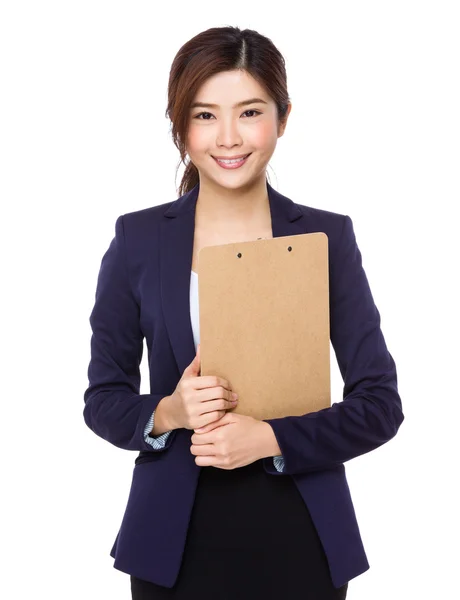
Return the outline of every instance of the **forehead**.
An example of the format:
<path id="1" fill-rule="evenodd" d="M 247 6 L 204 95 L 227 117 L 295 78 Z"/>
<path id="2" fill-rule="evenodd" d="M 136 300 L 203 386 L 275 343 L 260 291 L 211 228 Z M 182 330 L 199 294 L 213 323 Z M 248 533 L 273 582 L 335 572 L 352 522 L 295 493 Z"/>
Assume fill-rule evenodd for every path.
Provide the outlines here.
<path id="1" fill-rule="evenodd" d="M 251 98 L 259 98 L 263 100 L 268 104 L 273 102 L 264 87 L 259 84 L 254 78 L 245 71 L 237 70 L 231 70 L 218 73 L 208 78 L 199 89 L 193 100 L 194 103 L 198 102 L 213 103 L 223 106 L 232 106 L 241 101 Z"/>

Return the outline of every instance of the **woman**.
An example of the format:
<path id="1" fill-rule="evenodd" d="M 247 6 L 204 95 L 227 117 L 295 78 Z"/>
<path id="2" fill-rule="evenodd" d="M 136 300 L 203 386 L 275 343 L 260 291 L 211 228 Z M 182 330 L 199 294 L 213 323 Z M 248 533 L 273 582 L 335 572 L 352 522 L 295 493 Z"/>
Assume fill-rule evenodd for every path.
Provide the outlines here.
<path id="1" fill-rule="evenodd" d="M 119 448 L 138 451 L 127 507 L 111 553 L 115 568 L 130 574 L 132 599 L 195 599 L 345 599 L 349 580 L 369 569 L 342 463 L 377 448 L 395 435 L 404 418 L 397 389 L 396 367 L 380 330 L 380 320 L 362 264 L 350 217 L 296 203 L 273 189 L 266 179 L 266 167 L 291 113 L 283 58 L 269 39 L 251 30 L 226 27 L 209 29 L 192 38 L 177 52 L 170 75 L 167 115 L 183 162 L 189 156 L 177 200 L 120 216 L 115 224 L 115 236 L 103 258 L 98 280 L 95 303 L 90 319 L 93 332 L 84 413 L 86 424 L 98 435 Z M 344 381 L 344 400 L 324 410 L 300 416 L 262 421 L 233 412 L 232 383 L 218 376 L 200 376 L 197 276 L 199 271 L 198 254 L 202 247 L 310 232 L 324 231 L 329 239 L 330 336 Z M 148 347 L 151 394 L 139 394 L 141 357 L 144 336 Z"/>

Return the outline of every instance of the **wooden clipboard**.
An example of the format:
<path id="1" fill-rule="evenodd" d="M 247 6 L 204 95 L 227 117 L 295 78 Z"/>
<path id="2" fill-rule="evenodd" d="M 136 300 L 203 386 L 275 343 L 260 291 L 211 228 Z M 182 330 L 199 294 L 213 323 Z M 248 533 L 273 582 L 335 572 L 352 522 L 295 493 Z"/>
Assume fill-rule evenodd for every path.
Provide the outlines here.
<path id="1" fill-rule="evenodd" d="M 239 404 L 233 411 L 261 420 L 289 416 L 297 416 L 330 407 L 330 356 L 328 238 L 324 232 L 318 232 L 205 247 L 200 250 L 198 260 L 198 280 L 201 364 L 201 375 L 216 375 L 226 378 L 239 396 Z"/>

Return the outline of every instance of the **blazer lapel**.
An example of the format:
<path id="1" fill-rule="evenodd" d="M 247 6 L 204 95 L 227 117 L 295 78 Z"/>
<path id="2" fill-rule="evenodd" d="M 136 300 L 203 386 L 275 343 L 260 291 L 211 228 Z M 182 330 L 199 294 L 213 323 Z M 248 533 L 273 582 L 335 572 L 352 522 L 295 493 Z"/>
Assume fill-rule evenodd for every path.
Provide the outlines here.
<path id="1" fill-rule="evenodd" d="M 180 375 L 192 361 L 195 355 L 195 348 L 190 317 L 190 284 L 195 224 L 195 210 L 199 192 L 199 183 L 194 188 L 173 202 L 163 216 L 160 231 L 160 275 L 162 308 L 167 330 Z M 275 190 L 267 181 L 267 188 L 271 213 L 273 237 L 287 236 L 305 233 L 305 221 L 301 218 L 303 213 L 297 204 Z"/>

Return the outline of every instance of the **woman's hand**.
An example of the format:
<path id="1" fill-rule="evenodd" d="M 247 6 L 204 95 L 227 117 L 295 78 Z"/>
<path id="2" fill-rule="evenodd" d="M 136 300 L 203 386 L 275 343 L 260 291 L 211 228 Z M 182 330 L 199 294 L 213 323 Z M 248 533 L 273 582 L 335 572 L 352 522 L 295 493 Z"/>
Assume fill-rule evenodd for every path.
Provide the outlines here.
<path id="1" fill-rule="evenodd" d="M 228 412 L 223 417 L 195 431 L 191 438 L 192 444 L 190 450 L 192 454 L 196 456 L 195 463 L 199 466 L 211 466 L 228 470 L 245 466 L 265 457 L 263 446 L 266 423 L 249 416 Z"/>
<path id="2" fill-rule="evenodd" d="M 200 343 L 198 344 L 196 356 L 191 364 L 187 366 L 173 394 L 167 397 L 165 404 L 167 411 L 167 421 L 170 425 L 170 429 L 186 428 L 191 430 L 213 423 L 225 414 L 227 410 L 233 409 L 237 404 L 230 383 L 226 379 L 215 376 L 200 376 L 201 368 Z"/>

